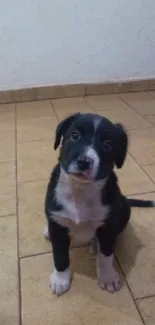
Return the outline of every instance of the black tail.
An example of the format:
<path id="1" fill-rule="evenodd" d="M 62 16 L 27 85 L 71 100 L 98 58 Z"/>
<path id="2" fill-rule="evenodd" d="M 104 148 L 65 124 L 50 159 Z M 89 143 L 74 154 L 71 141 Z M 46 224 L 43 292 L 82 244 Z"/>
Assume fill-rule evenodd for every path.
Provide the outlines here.
<path id="1" fill-rule="evenodd" d="M 128 199 L 131 206 L 132 207 L 147 207 L 145 208 L 151 207 L 155 207 L 155 201 L 148 200 L 132 199 Z"/>

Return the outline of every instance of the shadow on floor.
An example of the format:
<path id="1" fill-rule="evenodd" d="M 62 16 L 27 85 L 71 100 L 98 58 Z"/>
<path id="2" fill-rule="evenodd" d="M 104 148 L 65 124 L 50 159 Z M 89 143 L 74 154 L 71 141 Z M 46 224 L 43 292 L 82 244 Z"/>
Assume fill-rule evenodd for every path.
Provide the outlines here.
<path id="1" fill-rule="evenodd" d="M 133 225 L 130 222 L 127 227 L 123 233 L 118 237 L 117 245 L 116 246 L 116 257 L 123 272 L 126 276 L 136 264 L 136 259 L 139 252 L 142 248 L 143 246 L 140 240 L 135 233 Z"/>

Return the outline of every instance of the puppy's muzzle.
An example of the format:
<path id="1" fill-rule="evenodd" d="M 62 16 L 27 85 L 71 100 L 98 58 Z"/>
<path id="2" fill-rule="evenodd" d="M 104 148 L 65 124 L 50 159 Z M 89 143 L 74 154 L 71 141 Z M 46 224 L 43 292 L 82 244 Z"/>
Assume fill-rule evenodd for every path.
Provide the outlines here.
<path id="1" fill-rule="evenodd" d="M 78 169 L 82 172 L 84 172 L 90 170 L 93 166 L 93 159 L 90 158 L 85 156 L 82 156 L 78 158 L 77 163 Z"/>

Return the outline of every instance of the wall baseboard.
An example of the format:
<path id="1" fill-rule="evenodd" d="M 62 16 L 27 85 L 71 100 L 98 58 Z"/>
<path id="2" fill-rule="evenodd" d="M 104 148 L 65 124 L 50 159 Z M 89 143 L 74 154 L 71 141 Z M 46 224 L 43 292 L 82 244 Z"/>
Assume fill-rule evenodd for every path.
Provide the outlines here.
<path id="1" fill-rule="evenodd" d="M 55 99 L 62 98 L 93 95 L 112 94 L 143 91 L 148 91 L 155 90 L 155 78 L 153 79 L 137 80 L 129 81 L 101 83 L 76 84 L 65 85 L 61 85 L 53 86 L 55 85 L 32 88 L 21 89 L 4 91 L 0 91 L 0 103 L 5 103 L 20 102 L 38 100 Z"/>

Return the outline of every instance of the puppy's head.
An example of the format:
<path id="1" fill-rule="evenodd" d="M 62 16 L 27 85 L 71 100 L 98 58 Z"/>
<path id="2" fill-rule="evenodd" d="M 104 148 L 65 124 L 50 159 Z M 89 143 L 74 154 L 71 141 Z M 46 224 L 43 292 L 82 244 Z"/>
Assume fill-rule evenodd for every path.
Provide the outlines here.
<path id="1" fill-rule="evenodd" d="M 56 150 L 62 140 L 60 155 L 60 163 L 65 172 L 79 179 L 79 180 L 94 181 L 106 178 L 112 171 L 114 167 L 121 168 L 124 162 L 127 151 L 128 140 L 127 135 L 123 127 L 119 124 L 114 124 L 104 117 L 94 114 L 82 114 L 78 113 L 68 117 L 57 126 L 54 148 Z"/>

